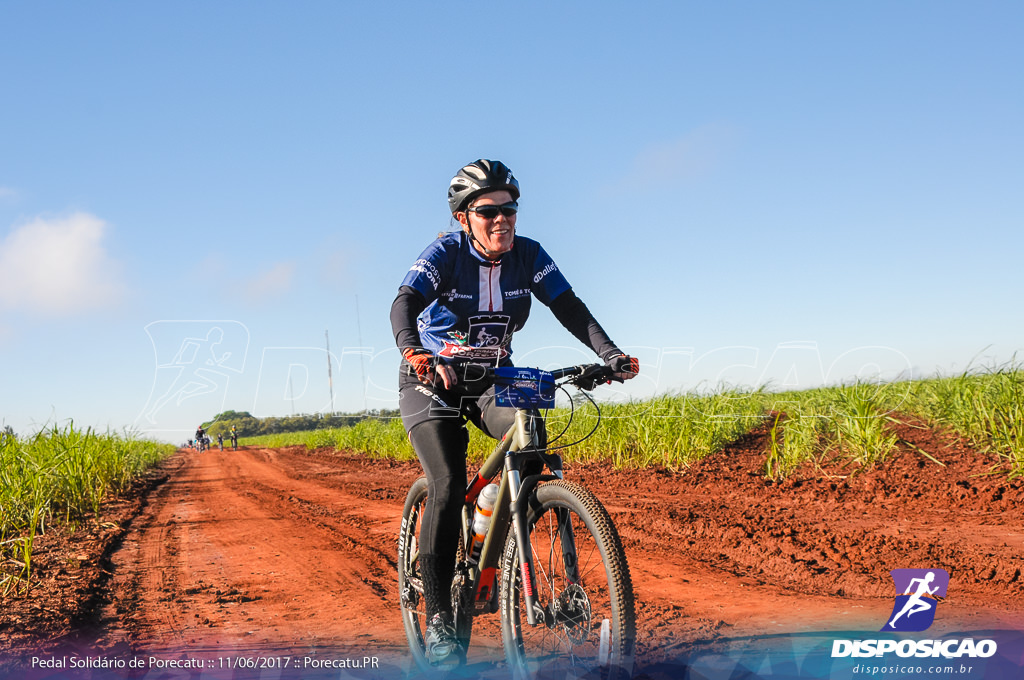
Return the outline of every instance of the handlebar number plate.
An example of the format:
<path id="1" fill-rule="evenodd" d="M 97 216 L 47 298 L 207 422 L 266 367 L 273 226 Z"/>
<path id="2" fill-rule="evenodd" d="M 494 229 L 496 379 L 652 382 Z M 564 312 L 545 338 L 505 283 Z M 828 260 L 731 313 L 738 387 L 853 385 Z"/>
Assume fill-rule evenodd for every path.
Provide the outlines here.
<path id="1" fill-rule="evenodd" d="M 551 373 L 534 368 L 500 367 L 494 369 L 496 405 L 505 407 L 550 409 L 554 407 L 555 383 Z"/>

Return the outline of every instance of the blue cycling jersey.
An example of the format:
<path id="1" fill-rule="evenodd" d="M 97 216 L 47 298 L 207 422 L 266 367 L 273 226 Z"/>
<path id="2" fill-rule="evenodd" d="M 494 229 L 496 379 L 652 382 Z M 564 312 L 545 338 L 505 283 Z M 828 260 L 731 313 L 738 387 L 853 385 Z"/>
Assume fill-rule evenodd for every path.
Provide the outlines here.
<path id="1" fill-rule="evenodd" d="M 512 249 L 493 262 L 486 259 L 475 249 L 464 231 L 445 233 L 426 248 L 410 269 L 402 283 L 415 289 L 424 296 L 428 306 L 417 318 L 417 327 L 423 346 L 448 361 L 469 361 L 492 364 L 506 364 L 512 353 L 511 342 L 512 334 L 523 327 L 529 314 L 532 295 L 546 305 L 571 288 L 552 259 L 535 240 L 515 236 Z"/>

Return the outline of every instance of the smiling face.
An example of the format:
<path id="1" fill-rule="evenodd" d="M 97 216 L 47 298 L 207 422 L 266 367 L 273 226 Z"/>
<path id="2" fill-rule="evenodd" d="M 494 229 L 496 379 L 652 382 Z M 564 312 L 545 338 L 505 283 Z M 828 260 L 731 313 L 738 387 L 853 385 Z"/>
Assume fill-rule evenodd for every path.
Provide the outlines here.
<path id="1" fill-rule="evenodd" d="M 494 260 L 511 250 L 515 233 L 516 215 L 506 216 L 499 212 L 494 218 L 488 219 L 472 211 L 471 209 L 489 205 L 501 205 L 514 202 L 510 192 L 502 190 L 481 195 L 468 206 L 470 210 L 455 213 L 464 230 L 474 238 L 473 245 L 487 259 Z"/>

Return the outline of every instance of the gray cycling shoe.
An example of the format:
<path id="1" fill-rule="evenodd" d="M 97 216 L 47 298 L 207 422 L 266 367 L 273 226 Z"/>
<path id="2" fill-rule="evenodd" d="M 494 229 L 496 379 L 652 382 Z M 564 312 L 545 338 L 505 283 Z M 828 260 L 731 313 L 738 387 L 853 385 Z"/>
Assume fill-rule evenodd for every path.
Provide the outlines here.
<path id="1" fill-rule="evenodd" d="M 443 613 L 437 613 L 429 621 L 424 639 L 426 650 L 426 658 L 431 665 L 441 668 L 451 668 L 459 665 L 462 661 L 464 653 L 460 642 L 457 637 L 451 614 Z"/>

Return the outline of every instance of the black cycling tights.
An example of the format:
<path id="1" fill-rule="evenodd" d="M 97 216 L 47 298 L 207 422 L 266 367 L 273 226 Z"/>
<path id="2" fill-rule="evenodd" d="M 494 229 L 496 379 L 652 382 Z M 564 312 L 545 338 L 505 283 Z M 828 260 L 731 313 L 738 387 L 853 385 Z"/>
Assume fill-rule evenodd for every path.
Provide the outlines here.
<path id="1" fill-rule="evenodd" d="M 429 617 L 439 612 L 451 612 L 449 586 L 454 578 L 455 555 L 460 538 L 461 514 L 465 499 L 467 476 L 466 459 L 468 433 L 459 419 L 430 419 L 417 425 L 408 433 L 428 480 L 427 497 L 420 525 L 420 568 L 423 582 L 426 611 Z"/>
<path id="2" fill-rule="evenodd" d="M 427 497 L 420 525 L 420 565 L 428 616 L 438 612 L 450 612 L 449 588 L 454 578 L 455 557 L 461 532 L 461 514 L 465 501 L 467 478 L 466 454 L 468 443 L 468 433 L 461 420 L 454 418 L 439 418 L 424 421 L 413 427 L 408 435 L 421 463 L 428 481 Z M 542 421 L 538 432 L 543 446 L 546 439 Z M 540 470 L 524 469 L 524 474 L 531 474 Z"/>
<path id="3" fill-rule="evenodd" d="M 420 554 L 445 556 L 441 567 L 440 581 L 450 583 L 454 575 L 454 558 L 460 534 L 461 513 L 465 500 L 467 477 L 466 455 L 468 443 L 468 433 L 459 419 L 435 419 L 422 422 L 411 430 L 410 439 L 421 463 L 428 481 L 427 498 L 423 515 L 421 519 Z"/>

